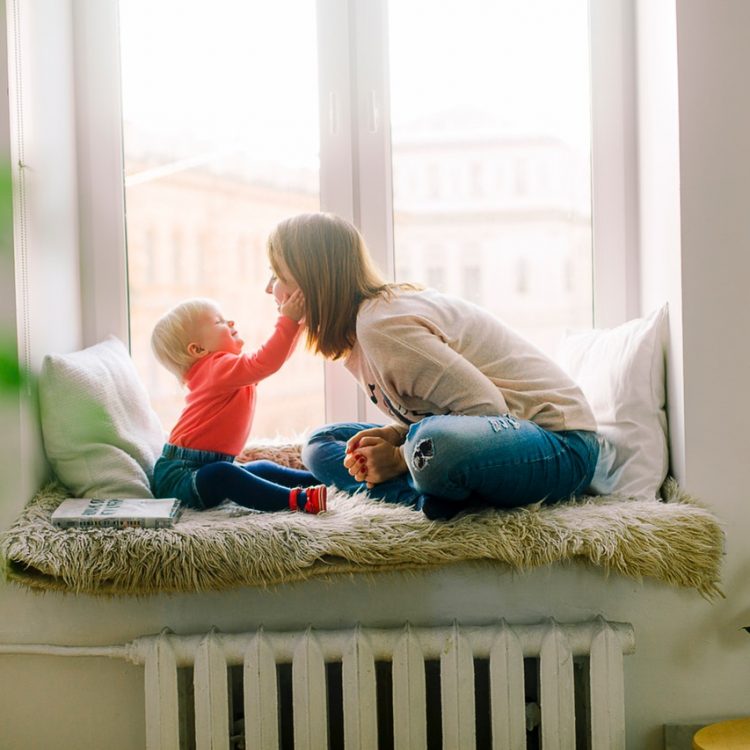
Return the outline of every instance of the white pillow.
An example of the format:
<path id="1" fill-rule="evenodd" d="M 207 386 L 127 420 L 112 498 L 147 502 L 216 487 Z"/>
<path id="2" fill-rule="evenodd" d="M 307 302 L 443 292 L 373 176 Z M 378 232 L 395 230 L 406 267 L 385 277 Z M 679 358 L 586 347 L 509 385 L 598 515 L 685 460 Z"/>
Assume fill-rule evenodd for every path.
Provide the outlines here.
<path id="1" fill-rule="evenodd" d="M 561 345 L 561 364 L 581 387 L 591 406 L 597 420 L 600 437 L 600 457 L 592 488 L 602 494 L 614 493 L 652 499 L 657 496 L 668 472 L 668 459 L 665 370 L 665 344 L 667 332 L 668 311 L 666 304 L 648 317 L 632 320 L 616 328 L 567 333 Z"/>
<path id="2" fill-rule="evenodd" d="M 124 344 L 114 336 L 79 352 L 49 355 L 44 358 L 39 381 L 40 411 L 45 450 L 53 470 L 61 482 L 77 497 L 152 497 L 150 485 L 154 464 L 163 447 L 164 436 L 160 421 L 150 404 L 147 393 Z"/>

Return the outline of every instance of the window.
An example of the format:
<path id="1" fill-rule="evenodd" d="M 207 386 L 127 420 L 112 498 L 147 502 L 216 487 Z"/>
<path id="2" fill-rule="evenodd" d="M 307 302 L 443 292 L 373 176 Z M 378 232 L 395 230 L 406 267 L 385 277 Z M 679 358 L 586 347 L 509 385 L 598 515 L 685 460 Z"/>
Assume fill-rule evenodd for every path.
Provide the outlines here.
<path id="1" fill-rule="evenodd" d="M 525 257 L 517 258 L 515 273 L 515 291 L 518 296 L 526 296 L 529 292 L 529 262 Z"/>
<path id="2" fill-rule="evenodd" d="M 319 136 L 319 148 L 313 144 L 306 153 L 317 161 L 318 175 L 308 172 L 304 182 L 310 210 L 330 210 L 358 223 L 384 272 L 401 280 L 418 279 L 426 265 L 409 255 L 410 234 L 416 248 L 429 248 L 436 238 L 419 230 L 430 210 L 441 227 L 440 247 L 461 248 L 467 240 L 463 225 L 450 224 L 456 210 L 482 218 L 515 193 L 517 160 L 523 160 L 527 165 L 527 202 L 539 187 L 550 211 L 561 208 L 561 192 L 571 195 L 564 150 L 549 142 L 527 143 L 528 149 L 512 154 L 481 147 L 467 161 L 461 153 L 450 159 L 427 139 L 409 145 L 402 128 L 419 118 L 405 117 L 403 102 L 414 77 L 401 63 L 408 64 L 407 45 L 398 40 L 414 36 L 408 16 L 422 16 L 418 38 L 448 51 L 457 49 L 468 25 L 478 34 L 486 26 L 496 29 L 492 44 L 477 44 L 466 54 L 476 62 L 481 51 L 492 56 L 508 29 L 526 14 L 532 19 L 524 28 L 538 38 L 568 27 L 549 21 L 558 3 L 520 3 L 416 4 L 410 0 L 390 4 L 390 18 L 382 0 L 318 0 L 316 18 L 313 1 L 282 4 L 291 23 L 284 26 L 285 42 L 273 44 L 273 54 L 312 50 L 307 64 L 295 68 L 310 84 L 294 97 L 294 75 L 288 82 L 284 104 L 293 101 L 293 115 L 275 129 L 290 143 L 300 144 L 314 132 Z M 563 239 L 552 251 L 562 289 L 574 289 L 573 297 L 584 301 L 568 316 L 590 316 L 592 275 L 597 325 L 610 325 L 627 319 L 637 288 L 627 237 L 634 237 L 633 186 L 626 167 L 634 159 L 632 89 L 633 50 L 632 27 L 615 0 L 602 0 L 590 6 L 592 137 L 593 173 L 591 179 L 594 222 L 582 212 L 571 227 L 570 212 L 558 211 L 556 236 Z M 124 245 L 114 218 L 122 176 L 115 161 L 91 160 L 82 169 L 81 213 L 91 228 L 81 240 L 88 247 L 92 282 L 84 278 L 84 306 L 98 315 L 86 317 L 95 333 L 122 329 L 116 309 L 124 308 L 125 286 L 117 297 L 119 278 L 107 278 L 114 264 L 102 260 L 102 248 L 117 254 Z M 110 115 L 119 111 L 113 50 L 117 50 L 117 24 L 112 21 L 115 0 L 75 6 L 78 25 L 86 24 L 87 33 L 76 36 L 85 47 L 77 72 L 77 91 L 90 93 L 80 97 L 79 139 L 106 153 L 112 153 L 121 120 Z M 455 281 L 457 294 L 476 287 L 484 299 L 512 294 L 515 254 L 533 250 L 537 237 L 533 232 L 522 239 L 494 216 L 473 239 L 482 254 L 454 262 L 444 278 Z M 206 126 L 215 107 L 226 95 L 218 93 L 222 79 L 231 76 L 235 87 L 230 97 L 242 90 L 247 101 L 256 100 L 256 90 L 248 88 L 255 72 L 262 90 L 272 94 L 271 86 L 262 87 L 269 67 L 266 59 L 249 71 L 239 64 L 242 51 L 237 51 L 236 64 L 223 66 L 213 79 L 199 70 L 188 76 L 182 92 L 168 86 L 154 86 L 164 101 L 159 105 L 178 126 L 184 119 L 180 101 L 184 97 L 206 103 L 198 122 Z M 442 87 L 449 99 L 460 99 L 460 88 L 480 92 L 471 99 L 481 110 L 504 100 L 497 80 L 483 83 L 455 75 L 426 77 L 418 105 L 431 105 L 429 97 Z M 336 365 L 325 364 L 326 420 L 363 416 L 366 403 Z M 232 48 L 233 24 L 214 25 L 229 3 L 213 3 L 202 28 L 192 36 L 193 50 L 209 48 L 227 60 Z M 586 58 L 586 0 L 560 4 L 575 21 L 577 40 L 572 57 Z M 184 31 L 174 22 L 162 39 L 150 15 L 142 30 L 153 47 Z M 478 112 L 473 124 L 494 121 L 489 136 L 507 135 L 505 117 Z M 213 161 L 210 169 L 183 163 L 182 179 L 196 179 L 200 170 L 221 177 L 221 164 Z M 193 11 L 193 3 L 163 3 L 172 21 Z M 154 81 L 160 64 L 175 72 L 184 66 L 166 57 L 144 69 Z M 531 281 L 548 296 L 556 294 L 554 283 L 544 276 L 536 277 L 532 268 Z M 127 40 L 122 40 L 126 131 L 128 119 Z M 511 255 L 507 274 L 492 273 L 492 265 L 503 252 Z M 276 32 L 273 20 L 265 16 L 256 24 L 270 40 Z M 578 181 L 584 191 L 571 198 L 571 205 L 586 205 L 588 184 L 585 177 Z M 281 200 L 273 207 L 283 216 L 303 209 Z M 169 232 L 156 226 L 147 244 L 164 243 Z M 559 98 L 546 106 L 567 115 L 569 100 Z M 530 61 L 540 71 L 556 74 L 559 58 L 545 65 Z M 463 272 L 461 262 L 479 267 L 482 285 L 474 284 L 475 271 Z M 574 271 L 590 261 L 593 243 L 595 262 L 588 276 Z M 128 192 L 136 189 L 137 174 L 128 168 Z M 219 245 L 238 247 L 227 234 L 219 234 Z M 176 164 L 172 160 L 146 166 L 142 171 Z M 522 205 L 505 203 L 509 219 Z M 298 125 L 302 134 L 295 142 L 288 128 Z M 500 24 L 497 16 L 509 8 L 515 11 Z M 202 148 L 178 159 L 206 156 Z M 248 279 L 253 273 L 251 261 L 240 275 Z M 299 32 L 306 41 L 290 40 L 289 31 Z M 128 196 L 128 215 L 134 209 L 135 193 Z M 548 59 L 549 48 L 536 48 L 540 58 Z M 209 56 L 194 53 L 199 68 Z M 125 13 L 140 3 L 120 3 Z M 139 345 L 134 331 L 131 337 L 134 354 Z M 196 245 L 200 242 L 189 232 L 185 240 Z M 516 73 L 521 57 L 510 61 Z M 533 212 L 528 212 L 529 226 L 535 226 Z M 455 117 L 452 138 L 460 131 Z M 208 260 L 221 266 L 221 255 Z M 259 230 L 257 236 L 261 247 L 265 233 Z M 274 107 L 264 107 L 261 112 L 274 114 Z M 586 175 L 590 166 L 578 160 Z M 172 137 L 174 148 L 185 143 Z M 136 238 L 129 232 L 132 253 Z M 429 74 L 429 66 L 414 62 Z M 445 16 L 456 21 L 446 27 Z M 498 241 L 499 226 L 506 234 Z M 144 265 L 159 266 L 150 259 Z"/>
<path id="3" fill-rule="evenodd" d="M 426 269 L 425 277 L 427 286 L 440 290 L 445 290 L 446 279 L 445 276 L 445 266 L 428 265 Z"/>
<path id="4" fill-rule="evenodd" d="M 483 298 L 482 277 L 482 270 L 480 265 L 465 265 L 462 270 L 462 289 L 461 296 L 472 302 L 479 304 Z"/>
<path id="5" fill-rule="evenodd" d="M 235 319 L 250 351 L 263 343 L 272 332 L 277 313 L 273 300 L 263 292 L 270 274 L 263 240 L 277 221 L 293 213 L 318 210 L 318 130 L 316 22 L 314 0 L 278 0 L 269 6 L 217 0 L 208 7 L 203 3 L 131 1 L 120 3 L 124 158 L 128 241 L 131 350 L 143 377 L 154 368 L 148 340 L 155 322 L 169 307 L 191 296 L 214 297 L 228 317 Z M 254 435 L 292 434 L 323 420 L 323 363 L 300 348 L 280 372 L 261 384 L 254 426 Z M 153 379 L 152 400 L 166 428 L 172 426 L 183 404 L 184 392 L 167 372 Z"/>
<path id="6" fill-rule="evenodd" d="M 446 0 L 438 4 L 427 0 L 401 0 L 390 4 L 388 26 L 393 172 L 423 172 L 430 189 L 422 197 L 404 184 L 394 189 L 394 244 L 397 261 L 418 255 L 420 243 L 441 241 L 443 266 L 437 267 L 432 256 L 426 283 L 470 298 L 511 324 L 553 355 L 564 328 L 592 326 L 590 159 L 590 112 L 587 3 L 577 0 Z M 575 227 L 588 251 L 574 256 L 570 273 L 581 279 L 579 305 L 563 307 L 558 303 L 566 292 L 566 277 L 552 270 L 562 267 L 568 249 L 558 238 Z M 482 259 L 482 269 L 489 282 L 483 287 L 458 269 L 473 246 L 481 243 L 489 249 Z M 504 274 L 515 275 L 514 294 L 501 294 Z M 495 184 L 484 177 L 494 173 Z M 514 175 L 508 186 L 505 174 Z"/>

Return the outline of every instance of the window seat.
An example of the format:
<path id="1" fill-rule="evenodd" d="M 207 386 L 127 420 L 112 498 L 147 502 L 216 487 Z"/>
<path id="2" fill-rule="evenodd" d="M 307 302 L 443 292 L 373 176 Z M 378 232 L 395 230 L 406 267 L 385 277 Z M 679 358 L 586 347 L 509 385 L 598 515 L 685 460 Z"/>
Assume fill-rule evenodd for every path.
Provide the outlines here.
<path id="1" fill-rule="evenodd" d="M 135 595 L 202 592 L 251 587 L 269 587 L 313 578 L 431 568 L 464 561 L 485 561 L 510 570 L 525 571 L 552 564 L 584 564 L 637 579 L 650 578 L 673 586 L 691 588 L 707 598 L 722 596 L 719 588 L 723 533 L 716 518 L 669 479 L 660 490 L 663 501 L 653 499 L 667 471 L 662 337 L 667 313 L 662 309 L 647 319 L 632 321 L 610 331 L 593 331 L 570 340 L 572 374 L 581 379 L 602 433 L 613 445 L 612 460 L 600 461 L 606 478 L 618 481 L 597 486 L 599 492 L 619 491 L 555 505 L 466 514 L 448 522 L 432 522 L 413 510 L 332 492 L 327 513 L 317 516 L 287 513 L 261 514 L 228 503 L 212 511 L 186 512 L 173 529 L 57 529 L 51 525 L 51 512 L 71 490 L 80 497 L 149 497 L 149 478 L 164 441 L 164 433 L 124 344 L 113 337 L 79 352 L 46 356 L 39 379 L 40 412 L 47 459 L 60 481 L 42 489 L 0 539 L 8 579 L 32 589 L 101 595 Z M 265 458 L 300 467 L 300 445 L 287 443 L 249 445 L 239 460 Z"/>
<path id="2" fill-rule="evenodd" d="M 31 589 L 109 596 L 225 590 L 244 586 L 267 587 L 313 578 L 434 567 L 462 561 L 491 561 L 521 572 L 549 564 L 584 564 L 640 580 L 646 577 L 677 587 L 692 588 L 708 599 L 719 597 L 723 533 L 715 516 L 690 498 L 670 478 L 663 489 L 664 502 L 609 496 L 584 497 L 572 502 L 502 511 L 492 510 L 461 516 L 449 522 L 431 522 L 418 512 L 336 492 L 331 492 L 328 513 L 317 516 L 288 513 L 268 514 L 252 512 L 229 503 L 207 512 L 186 511 L 173 529 L 56 529 L 49 520 L 53 510 L 69 493 L 57 482 L 42 488 L 0 540 L 8 580 Z"/>

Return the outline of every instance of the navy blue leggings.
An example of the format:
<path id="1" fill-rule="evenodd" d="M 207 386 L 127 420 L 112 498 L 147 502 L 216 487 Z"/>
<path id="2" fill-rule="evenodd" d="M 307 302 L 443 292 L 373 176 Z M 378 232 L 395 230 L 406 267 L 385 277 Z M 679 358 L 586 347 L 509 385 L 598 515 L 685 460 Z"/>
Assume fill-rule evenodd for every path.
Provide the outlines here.
<path id="1" fill-rule="evenodd" d="M 245 507 L 263 511 L 277 511 L 289 509 L 289 489 L 295 487 L 306 487 L 317 483 L 314 476 L 306 471 L 289 468 L 267 460 L 258 460 L 241 465 L 223 461 L 210 463 L 198 469 L 195 478 L 196 487 L 205 508 L 214 507 L 227 498 Z"/>

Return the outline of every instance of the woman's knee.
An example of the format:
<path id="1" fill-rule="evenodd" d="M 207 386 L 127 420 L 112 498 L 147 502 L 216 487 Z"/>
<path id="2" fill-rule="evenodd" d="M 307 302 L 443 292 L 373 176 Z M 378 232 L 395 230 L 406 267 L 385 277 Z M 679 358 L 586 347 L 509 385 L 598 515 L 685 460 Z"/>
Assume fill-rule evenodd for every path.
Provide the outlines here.
<path id="1" fill-rule="evenodd" d="M 329 441 L 333 439 L 338 427 L 338 424 L 328 424 L 314 429 L 307 437 L 305 445 L 314 444 Z"/>
<path id="2" fill-rule="evenodd" d="M 330 444 L 335 441 L 330 426 L 325 426 L 315 430 L 311 433 L 303 444 L 301 450 L 301 461 L 307 469 L 314 472 L 314 467 L 318 464 L 320 460 L 330 449 Z"/>
<path id="3" fill-rule="evenodd" d="M 301 450 L 301 459 L 304 466 L 320 480 L 329 483 L 335 477 L 344 458 L 346 441 L 357 432 L 357 429 L 345 423 L 337 423 L 323 426 L 313 431 L 308 437 Z"/>
<path id="4" fill-rule="evenodd" d="M 415 468 L 422 469 L 430 465 L 435 454 L 439 449 L 443 459 L 461 450 L 465 442 L 457 426 L 456 420 L 462 417 L 446 416 L 429 417 L 414 425 L 409 429 L 405 442 L 405 455 L 407 462 L 414 464 Z"/>
<path id="5" fill-rule="evenodd" d="M 427 418 L 410 429 L 404 445 L 404 457 L 416 488 L 419 492 L 431 494 L 443 495 L 447 487 L 455 483 L 455 473 L 461 466 L 466 445 L 453 420 L 459 417 L 437 417 Z"/>
<path id="6" fill-rule="evenodd" d="M 332 423 L 318 428 L 312 431 L 303 445 L 301 451 L 301 459 L 305 466 L 314 473 L 313 466 L 331 458 L 333 454 L 343 457 L 346 442 L 358 432 L 373 425 L 354 423 Z"/>
<path id="7" fill-rule="evenodd" d="M 352 436 L 362 429 L 364 429 L 364 426 L 356 423 L 331 423 L 315 429 L 309 434 L 303 447 L 303 450 L 317 446 L 340 442 L 345 442 Z"/>

